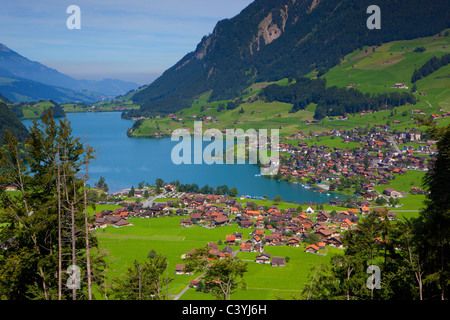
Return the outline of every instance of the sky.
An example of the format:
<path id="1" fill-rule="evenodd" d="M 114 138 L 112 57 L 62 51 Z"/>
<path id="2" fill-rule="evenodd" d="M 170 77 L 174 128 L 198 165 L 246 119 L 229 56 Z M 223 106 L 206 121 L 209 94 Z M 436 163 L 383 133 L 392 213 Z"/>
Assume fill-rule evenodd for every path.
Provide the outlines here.
<path id="1" fill-rule="evenodd" d="M 25 57 L 78 79 L 87 79 L 100 80 L 104 78 L 113 78 L 135 82 L 141 85 L 148 84 L 177 62 L 186 54 L 194 50 L 202 37 L 212 32 L 218 21 L 235 16 L 254 0 L 247 0 L 79 0 L 16 0 L 12 1 L 2 0 L 0 6 L 0 42 Z M 66 12 L 69 5 L 77 5 L 80 9 L 80 29 L 69 29 L 66 23 L 72 14 Z"/>

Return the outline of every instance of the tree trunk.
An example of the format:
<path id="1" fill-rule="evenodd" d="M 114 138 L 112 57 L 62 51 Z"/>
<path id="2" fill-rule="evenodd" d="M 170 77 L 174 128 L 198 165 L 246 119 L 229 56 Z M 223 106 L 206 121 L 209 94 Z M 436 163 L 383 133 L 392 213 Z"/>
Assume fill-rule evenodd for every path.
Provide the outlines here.
<path id="1" fill-rule="evenodd" d="M 84 180 L 83 188 L 84 190 L 84 197 L 85 217 L 85 229 L 86 237 L 85 235 L 86 243 L 86 259 L 87 267 L 86 265 L 87 270 L 88 290 L 88 300 L 92 300 L 91 279 L 91 271 L 90 258 L 89 237 L 88 219 L 87 204 L 86 182 L 87 181 L 85 180 L 89 178 L 87 176 Z"/>

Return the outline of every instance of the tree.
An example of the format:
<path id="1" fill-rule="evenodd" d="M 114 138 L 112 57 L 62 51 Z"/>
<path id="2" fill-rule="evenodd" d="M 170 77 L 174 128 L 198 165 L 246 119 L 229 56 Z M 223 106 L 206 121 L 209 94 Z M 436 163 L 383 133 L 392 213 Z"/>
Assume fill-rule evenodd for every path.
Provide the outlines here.
<path id="1" fill-rule="evenodd" d="M 278 204 L 278 203 L 282 202 L 282 199 L 280 195 L 278 195 L 273 199 L 274 203 Z"/>
<path id="2" fill-rule="evenodd" d="M 156 187 L 163 188 L 164 182 L 161 178 L 157 178 L 156 181 Z"/>
<path id="3" fill-rule="evenodd" d="M 134 197 L 135 193 L 135 191 L 134 186 L 132 186 L 128 194 L 128 197 Z"/>
<path id="4" fill-rule="evenodd" d="M 358 228 L 347 231 L 342 239 L 343 243 L 346 248 L 343 255 L 336 255 L 332 257 L 330 266 L 319 268 L 319 272 L 314 275 L 315 279 L 307 290 L 309 298 L 316 299 L 396 299 L 402 297 L 399 290 L 395 292 L 392 288 L 400 289 L 404 285 L 409 287 L 410 283 L 403 283 L 405 273 L 399 271 L 403 270 L 404 263 L 399 264 L 398 255 L 393 244 L 394 236 L 394 225 L 390 224 L 387 218 L 387 210 L 373 211 L 358 223 Z M 382 276 L 380 289 L 368 288 L 367 283 L 368 277 L 367 268 L 375 265 L 380 268 Z"/>
<path id="5" fill-rule="evenodd" d="M 51 112 L 44 112 L 39 123 L 36 119 L 29 130 L 30 134 L 24 145 L 19 145 L 17 139 L 8 132 L 5 137 L 5 147 L 0 150 L 0 185 L 15 183 L 19 189 L 19 193 L 15 195 L 5 192 L 4 188 L 0 186 L 0 220 L 5 227 L 0 228 L 0 241 L 9 243 L 8 250 L 0 250 L 0 298 L 13 300 L 18 299 L 83 299 L 87 296 L 91 298 L 90 277 L 96 277 L 102 268 L 102 257 L 93 251 L 98 246 L 93 233 L 86 232 L 89 218 L 86 214 L 88 204 L 86 188 L 86 175 L 81 174 L 93 158 L 93 149 L 71 135 L 70 121 L 62 118 L 57 126 Z M 69 291 L 63 284 L 68 277 L 65 270 L 74 265 L 80 267 L 80 274 L 88 275 L 88 287 L 83 280 L 79 289 L 76 285 Z"/>
<path id="6" fill-rule="evenodd" d="M 230 258 L 216 260 L 212 265 L 208 267 L 203 278 L 205 283 L 204 291 L 209 292 L 215 296 L 218 300 L 229 300 L 232 293 L 236 292 L 239 289 L 246 290 L 246 284 L 243 278 L 245 273 L 247 270 L 247 265 L 244 261 L 236 260 Z"/>
<path id="7" fill-rule="evenodd" d="M 230 194 L 231 197 L 236 197 L 238 195 L 238 191 L 236 187 L 232 187 L 229 194 Z"/>
<path id="8" fill-rule="evenodd" d="M 437 155 L 434 160 L 429 162 L 429 169 L 424 178 L 423 182 L 424 186 L 429 192 L 424 202 L 425 208 L 420 212 L 419 216 L 414 222 L 414 241 L 417 246 L 417 250 L 420 261 L 422 261 L 424 276 L 424 289 L 426 289 L 427 295 L 431 297 L 439 296 L 440 299 L 444 300 L 450 283 L 450 245 L 449 241 L 450 235 L 450 194 L 446 188 L 450 179 L 450 126 L 439 128 L 434 125 L 431 121 L 423 120 L 422 123 L 431 127 L 426 131 L 430 137 L 437 140 Z"/>
<path id="9" fill-rule="evenodd" d="M 185 260 L 185 268 L 186 272 L 203 272 L 204 285 L 203 292 L 210 293 L 219 299 L 229 300 L 231 294 L 239 289 L 245 289 L 246 285 L 243 277 L 247 269 L 246 263 L 229 257 L 225 259 L 219 259 L 211 253 L 209 248 L 206 246 L 194 250 L 188 254 Z"/>
<path id="10" fill-rule="evenodd" d="M 105 179 L 102 175 L 97 183 L 95 183 L 95 187 L 104 191 L 107 192 L 109 191 L 109 188 L 105 181 Z"/>
<path id="11" fill-rule="evenodd" d="M 149 257 L 148 261 L 142 263 L 135 260 L 133 266 L 128 266 L 127 270 L 124 276 L 114 279 L 112 291 L 112 295 L 115 299 L 126 300 L 162 300 L 168 298 L 163 289 L 174 279 L 166 276 L 164 274 L 168 266 L 167 258 L 164 256 L 159 254 L 155 256 Z"/>
<path id="12" fill-rule="evenodd" d="M 384 197 L 380 196 L 375 200 L 375 203 L 380 206 L 382 206 L 386 204 L 387 202 L 387 201 Z"/>

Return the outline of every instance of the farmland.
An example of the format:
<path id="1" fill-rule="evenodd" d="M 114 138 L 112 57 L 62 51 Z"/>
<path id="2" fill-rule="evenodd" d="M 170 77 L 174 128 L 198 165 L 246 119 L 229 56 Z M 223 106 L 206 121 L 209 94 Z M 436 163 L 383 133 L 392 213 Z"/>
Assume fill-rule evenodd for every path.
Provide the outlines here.
<path id="1" fill-rule="evenodd" d="M 174 278 L 169 287 L 169 295 L 176 295 L 198 275 L 174 275 L 175 266 L 184 262 L 180 257 L 191 249 L 205 246 L 210 242 L 224 241 L 226 235 L 235 232 L 242 232 L 245 240 L 253 229 L 241 229 L 235 224 L 209 229 L 196 226 L 187 228 L 179 225 L 181 217 L 163 217 L 151 219 L 136 218 L 128 219 L 132 226 L 117 228 L 109 226 L 104 229 L 97 229 L 96 234 L 100 243 L 100 247 L 108 252 L 109 256 L 110 269 L 108 273 L 109 277 L 118 276 L 126 270 L 126 266 L 132 264 L 134 260 L 142 261 L 147 259 L 147 254 L 153 249 L 158 253 L 166 255 L 169 261 L 168 272 L 169 276 Z M 273 299 L 277 297 L 289 298 L 299 295 L 306 283 L 309 269 L 320 262 L 327 263 L 332 252 L 343 252 L 339 249 L 331 249 L 326 256 L 310 254 L 305 252 L 303 247 L 279 247 L 265 246 L 266 251 L 274 256 L 291 257 L 285 267 L 273 267 L 269 265 L 261 265 L 254 262 L 257 252 L 241 252 L 236 256 L 243 260 L 248 260 L 248 271 L 244 277 L 248 287 L 246 291 L 240 291 L 233 295 L 231 299 Z M 211 299 L 210 295 L 198 292 L 191 288 L 180 299 Z M 222 249 L 227 245 L 221 244 L 218 249 Z M 235 251 L 240 247 L 234 247 Z"/>

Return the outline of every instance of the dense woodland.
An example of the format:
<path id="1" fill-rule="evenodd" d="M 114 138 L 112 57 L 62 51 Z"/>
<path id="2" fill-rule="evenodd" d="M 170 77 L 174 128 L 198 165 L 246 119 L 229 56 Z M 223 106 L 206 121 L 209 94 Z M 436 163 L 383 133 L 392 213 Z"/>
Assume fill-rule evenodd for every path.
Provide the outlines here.
<path id="1" fill-rule="evenodd" d="M 450 62 L 450 54 L 446 54 L 440 58 L 438 58 L 434 56 L 418 69 L 415 69 L 412 76 L 411 82 L 414 83 L 425 77 L 426 77 L 434 72 L 439 69 L 449 64 Z"/>
<path id="2" fill-rule="evenodd" d="M 296 112 L 305 108 L 311 103 L 317 104 L 314 118 L 320 120 L 327 116 L 343 116 L 347 113 L 356 113 L 362 111 L 376 111 L 390 109 L 407 103 L 416 104 L 416 99 L 411 93 L 403 91 L 372 95 L 368 93 L 365 94 L 353 88 L 326 87 L 326 79 L 320 79 L 298 78 L 295 83 L 288 86 L 282 86 L 275 84 L 269 85 L 261 91 L 260 95 L 268 102 L 277 101 L 293 104 L 291 112 Z"/>
<path id="3" fill-rule="evenodd" d="M 10 110 L 6 104 L 1 101 L 0 102 L 0 145 L 2 145 L 3 139 L 5 135 L 6 130 L 7 130 L 17 137 L 18 140 L 23 142 L 28 135 L 27 129 L 22 123 L 16 116 L 13 111 Z"/>

